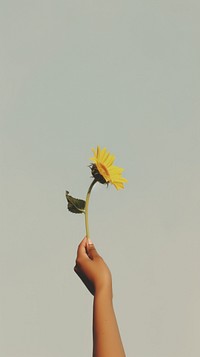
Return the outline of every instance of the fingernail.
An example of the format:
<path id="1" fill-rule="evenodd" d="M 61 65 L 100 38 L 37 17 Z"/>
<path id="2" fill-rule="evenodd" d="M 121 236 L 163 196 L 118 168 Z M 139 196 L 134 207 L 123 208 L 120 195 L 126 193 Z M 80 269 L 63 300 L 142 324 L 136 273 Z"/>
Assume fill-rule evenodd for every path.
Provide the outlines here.
<path id="1" fill-rule="evenodd" d="M 89 245 L 93 244 L 90 238 L 88 238 L 88 243 Z"/>

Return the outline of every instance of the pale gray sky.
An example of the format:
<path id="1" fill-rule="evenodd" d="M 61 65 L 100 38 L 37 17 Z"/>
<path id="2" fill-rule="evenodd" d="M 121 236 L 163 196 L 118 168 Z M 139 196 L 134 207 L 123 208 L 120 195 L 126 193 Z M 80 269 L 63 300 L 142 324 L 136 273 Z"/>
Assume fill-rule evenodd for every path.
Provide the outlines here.
<path id="1" fill-rule="evenodd" d="M 116 165 L 124 167 L 124 175 L 129 181 L 124 190 L 118 191 L 113 187 L 98 186 L 93 190 L 90 205 L 90 223 L 91 237 L 112 271 L 113 276 L 115 308 L 127 356 L 148 357 L 196 357 L 200 355 L 200 185 L 200 167 L 199 163 L 200 145 L 200 44 L 199 0 L 173 0 L 164 1 L 142 0 L 132 1 L 28 0 L 8 1 L 0 0 L 1 74 L 0 88 L 1 184 L 0 287 L 0 356 L 5 357 L 91 357 L 92 345 L 92 299 L 73 271 L 77 245 L 85 234 L 83 216 L 70 214 L 66 209 L 65 190 L 77 197 L 84 198 L 91 180 L 88 166 L 92 147 L 104 146 L 116 156 Z"/>

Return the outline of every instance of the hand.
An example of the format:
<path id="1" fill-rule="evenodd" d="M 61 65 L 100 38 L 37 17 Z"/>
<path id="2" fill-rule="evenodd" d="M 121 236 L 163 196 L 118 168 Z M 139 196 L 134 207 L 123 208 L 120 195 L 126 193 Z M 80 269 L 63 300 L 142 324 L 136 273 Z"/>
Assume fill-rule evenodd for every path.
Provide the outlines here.
<path id="1" fill-rule="evenodd" d="M 78 247 L 77 253 L 76 264 L 74 270 L 86 286 L 90 292 L 94 295 L 102 290 L 107 290 L 112 296 L 112 280 L 110 271 L 106 264 L 102 258 L 97 252 L 94 245 L 90 240 L 89 243 L 86 237 L 81 241 Z"/>

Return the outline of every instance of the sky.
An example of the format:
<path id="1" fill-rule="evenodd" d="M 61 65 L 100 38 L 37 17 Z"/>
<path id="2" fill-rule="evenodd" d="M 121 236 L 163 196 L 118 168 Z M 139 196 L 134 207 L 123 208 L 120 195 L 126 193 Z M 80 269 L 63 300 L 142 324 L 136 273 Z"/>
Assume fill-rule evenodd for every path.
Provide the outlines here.
<path id="1" fill-rule="evenodd" d="M 85 234 L 84 217 L 68 212 L 65 191 L 76 197 L 84 199 L 92 178 L 88 167 L 92 155 L 91 148 L 105 147 L 116 156 L 116 165 L 124 168 L 124 175 L 128 180 L 124 190 L 117 191 L 114 186 L 96 185 L 91 194 L 89 217 L 91 238 L 110 268 L 113 277 L 114 305 L 123 342 L 127 356 L 148 357 L 196 357 L 200 355 L 200 220 L 200 167 L 199 163 L 200 143 L 200 88 L 199 1 L 112 0 L 106 1 L 48 0 L 0 0 L 0 77 L 0 137 L 1 141 L 0 160 L 0 207 L 1 211 L 0 258 L 0 355 L 4 357 L 37 357 L 92 356 L 92 297 L 73 271 L 77 247 Z"/>

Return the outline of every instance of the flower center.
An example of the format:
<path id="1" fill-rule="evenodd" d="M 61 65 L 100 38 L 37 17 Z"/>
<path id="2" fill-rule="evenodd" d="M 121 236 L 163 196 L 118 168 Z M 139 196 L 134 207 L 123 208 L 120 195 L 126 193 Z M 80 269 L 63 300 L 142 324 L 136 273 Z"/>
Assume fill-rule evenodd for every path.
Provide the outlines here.
<path id="1" fill-rule="evenodd" d="M 99 164 L 105 173 L 105 174 L 109 176 L 109 173 L 106 167 L 107 166 L 105 166 L 101 163 L 99 163 Z"/>
<path id="2" fill-rule="evenodd" d="M 103 175 L 104 175 L 104 169 L 103 171 L 102 167 L 97 168 L 96 164 L 91 164 L 90 166 L 93 177 L 99 182 L 103 184 L 106 183 L 106 180 Z"/>

